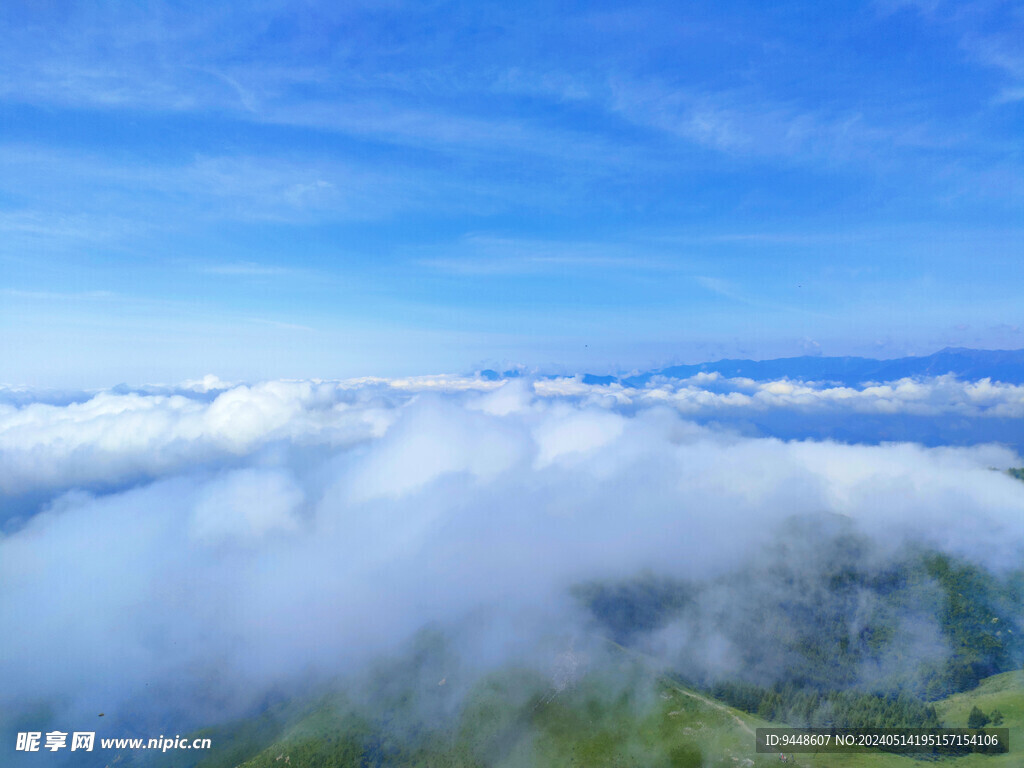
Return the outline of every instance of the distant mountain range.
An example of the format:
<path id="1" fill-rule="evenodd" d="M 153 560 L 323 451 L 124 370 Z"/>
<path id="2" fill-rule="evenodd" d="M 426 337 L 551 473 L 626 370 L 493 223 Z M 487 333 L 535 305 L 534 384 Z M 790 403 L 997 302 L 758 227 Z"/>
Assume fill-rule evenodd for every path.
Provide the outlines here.
<path id="1" fill-rule="evenodd" d="M 729 359 L 706 363 L 674 366 L 660 370 L 616 379 L 627 386 L 642 386 L 655 376 L 674 378 L 687 378 L 702 372 L 716 372 L 725 377 L 744 377 L 759 381 L 786 378 L 803 380 L 826 381 L 852 386 L 871 381 L 890 381 L 907 377 L 927 377 L 951 374 L 966 380 L 990 379 L 1015 384 L 1024 384 L 1024 350 L 980 350 L 964 348 L 946 348 L 930 355 L 883 360 L 858 357 L 836 357 L 806 356 L 757 361 Z M 610 377 L 591 377 L 600 380 Z"/>
<path id="2" fill-rule="evenodd" d="M 589 384 L 619 384 L 636 387 L 645 385 L 656 376 L 679 379 L 689 378 L 699 373 L 717 373 L 727 378 L 744 377 L 759 381 L 787 378 L 796 380 L 829 382 L 849 386 L 875 381 L 889 381 L 909 377 L 927 377 L 952 374 L 963 380 L 978 380 L 986 378 L 1007 383 L 1024 384 L 1024 350 L 982 350 L 963 348 L 946 348 L 930 355 L 882 360 L 859 357 L 838 357 L 806 356 L 765 360 L 731 359 L 688 365 L 680 365 L 628 376 L 604 376 L 585 374 L 582 381 Z M 517 372 L 509 371 L 501 374 L 488 370 L 480 373 L 486 378 L 496 379 L 518 376 Z"/>
<path id="3" fill-rule="evenodd" d="M 907 377 L 927 377 L 952 374 L 963 380 L 977 380 L 985 378 L 1013 384 L 1024 384 L 1024 350 L 980 350 L 964 348 L 946 348 L 930 355 L 883 360 L 858 357 L 838 357 L 806 356 L 757 361 L 728 359 L 708 363 L 674 366 L 658 371 L 620 378 L 621 383 L 632 386 L 643 385 L 653 377 L 687 378 L 701 372 L 716 372 L 725 377 L 745 377 L 755 380 L 771 380 L 783 378 L 834 382 L 851 386 L 871 381 L 890 381 Z"/>

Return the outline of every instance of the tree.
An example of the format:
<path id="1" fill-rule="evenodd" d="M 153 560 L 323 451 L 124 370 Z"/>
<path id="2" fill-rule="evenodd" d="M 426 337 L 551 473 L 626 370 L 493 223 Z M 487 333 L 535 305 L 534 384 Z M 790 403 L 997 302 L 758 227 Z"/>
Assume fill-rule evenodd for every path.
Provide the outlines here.
<path id="1" fill-rule="evenodd" d="M 1002 725 L 1004 719 L 1003 715 L 999 709 L 994 709 L 991 713 L 990 717 L 991 719 L 991 724 L 997 726 Z"/>
<path id="2" fill-rule="evenodd" d="M 982 728 L 990 722 L 990 718 L 981 710 L 977 706 L 973 706 L 969 715 L 968 722 L 968 727 L 973 729 L 978 728 Z"/>

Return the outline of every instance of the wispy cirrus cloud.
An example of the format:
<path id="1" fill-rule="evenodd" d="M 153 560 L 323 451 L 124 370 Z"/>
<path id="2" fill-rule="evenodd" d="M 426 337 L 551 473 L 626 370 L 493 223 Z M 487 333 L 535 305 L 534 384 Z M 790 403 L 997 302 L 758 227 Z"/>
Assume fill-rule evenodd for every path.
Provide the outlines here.
<path id="1" fill-rule="evenodd" d="M 237 262 L 201 265 L 199 271 L 209 274 L 219 275 L 249 277 L 270 277 L 296 274 L 299 270 L 285 266 L 262 264 L 254 262 L 241 261 Z"/>
<path id="2" fill-rule="evenodd" d="M 106 290 L 96 290 L 73 292 L 39 291 L 16 289 L 2 289 L 2 293 L 14 298 L 52 302 L 53 301 L 74 301 L 78 300 L 91 301 L 101 301 L 106 302 L 114 300 L 125 300 L 129 298 L 115 292 Z"/>
<path id="3" fill-rule="evenodd" d="M 0 227 L 17 234 L 67 242 L 84 239 L 128 240 L 140 234 L 177 229 L 183 216 L 202 221 L 222 220 L 295 224 L 337 221 L 369 221 L 388 218 L 402 211 L 448 211 L 504 209 L 517 192 L 502 183 L 479 183 L 456 179 L 435 181 L 429 166 L 393 172 L 364 160 L 347 160 L 241 155 L 199 155 L 177 162 L 146 160 L 135 163 L 21 144 L 6 147 L 2 162 L 7 174 L 0 189 L 21 199 L 22 210 L 0 215 Z M 55 183 L 63 184 L 65 203 L 53 200 L 50 193 Z M 538 191 L 538 204 L 546 197 Z"/>
<path id="4" fill-rule="evenodd" d="M 0 230 L 9 238 L 21 237 L 43 239 L 73 240 L 89 242 L 99 242 L 117 240 L 145 230 L 144 223 L 130 219 L 98 214 L 58 213 L 40 210 L 0 211 Z"/>
<path id="5" fill-rule="evenodd" d="M 947 0 L 895 0 L 877 3 L 885 13 L 908 8 L 919 13 L 927 22 L 947 29 L 958 41 L 961 54 L 974 63 L 1001 73 L 1006 78 L 990 101 L 997 106 L 1018 100 L 1024 83 L 1024 20 L 1016 3 L 999 0 L 992 2 L 973 0 L 954 2 Z"/>
<path id="6" fill-rule="evenodd" d="M 266 325 L 285 330 L 308 332 L 315 332 L 316 329 L 310 326 L 264 318 L 245 318 L 248 322 Z"/>
<path id="7" fill-rule="evenodd" d="M 706 290 L 733 302 L 760 309 L 774 312 L 795 313 L 825 318 L 834 317 L 826 313 L 793 304 L 788 304 L 766 301 L 745 291 L 727 280 L 717 277 L 698 275 L 693 278 L 696 283 Z"/>
<path id="8" fill-rule="evenodd" d="M 428 249 L 445 254 L 419 257 L 415 263 L 432 270 L 455 275 L 524 275 L 566 271 L 584 272 L 589 268 L 605 271 L 630 271 L 639 273 L 677 272 L 686 268 L 676 255 L 668 251 L 661 253 L 653 252 L 649 245 L 642 246 L 628 243 L 562 241 L 521 239 L 479 234 L 465 235 L 457 243 Z"/>
<path id="9" fill-rule="evenodd" d="M 312 3 L 301 8 L 275 3 L 220 6 L 192 14 L 161 4 L 119 11 L 88 5 L 60 14 L 45 6 L 14 6 L 1 14 L 0 95 L 5 110 L 0 147 L 0 250 L 13 287 L 64 292 L 99 286 L 178 301 L 184 316 L 254 317 L 319 328 L 360 327 L 392 323 L 406 339 L 418 324 L 452 339 L 473 328 L 506 345 L 508 334 L 559 337 L 526 359 L 531 363 L 565 358 L 597 338 L 632 338 L 633 350 L 675 328 L 743 350 L 742 324 L 791 341 L 826 335 L 801 323 L 793 306 L 833 315 L 828 333 L 878 335 L 881 324 L 914 335 L 937 323 L 1012 324 L 1019 277 L 1014 236 L 1023 175 L 1011 119 L 992 99 L 1016 87 L 1012 16 L 999 4 L 936 4 L 922 12 L 868 6 L 695 9 L 661 2 L 630 9 Z M 105 328 L 91 343 L 108 348 L 115 317 L 79 312 L 43 325 L 25 320 L 24 352 L 68 338 L 64 328 Z M 970 278 L 986 298 L 957 298 L 966 277 L 958 263 L 977 267 Z M 209 348 L 164 333 L 149 340 L 177 350 Z M 972 233 L 1002 230 L 1004 242 L 984 248 Z M 679 354 L 675 338 L 663 341 L 656 360 Z M 451 367 L 456 353 L 447 342 L 435 351 Z M 286 265 L 322 282 L 271 271 Z M 770 353 L 798 350 L 790 341 L 775 341 Z M 521 291 L 502 290 L 499 278 L 515 278 Z M 916 226 L 920 238 L 893 231 Z M 195 341 L 218 335 L 207 325 Z M 197 273 L 237 280 L 196 280 Z M 490 354 L 473 348 L 465 362 Z M 491 242 L 463 234 L 495 233 Z"/>

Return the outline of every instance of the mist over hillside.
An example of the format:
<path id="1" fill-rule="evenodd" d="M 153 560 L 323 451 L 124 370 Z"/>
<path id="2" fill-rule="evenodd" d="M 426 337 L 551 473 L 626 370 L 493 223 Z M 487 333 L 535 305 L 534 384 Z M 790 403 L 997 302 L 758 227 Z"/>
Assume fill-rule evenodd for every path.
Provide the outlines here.
<path id="1" fill-rule="evenodd" d="M 962 659 L 942 622 L 942 579 L 923 556 L 936 552 L 993 580 L 981 619 L 1019 633 L 1020 609 L 1012 584 L 1024 546 L 1024 484 L 1002 471 L 1022 464 L 1014 448 L 993 443 L 935 447 L 907 442 L 857 443 L 751 435 L 740 426 L 753 414 L 870 416 L 883 426 L 912 414 L 940 428 L 952 418 L 1016 421 L 1024 407 L 1020 386 L 940 377 L 845 389 L 790 381 L 759 383 L 703 374 L 640 388 L 584 384 L 581 378 L 492 380 L 460 377 L 232 385 L 210 378 L 176 387 L 43 396 L 8 391 L 0 415 L 5 531 L 0 542 L 0 619 L 20 630 L 0 638 L 1 705 L 7 730 L 35 711 L 55 723 L 106 712 L 106 722 L 182 730 L 258 709 L 271 691 L 290 697 L 314 681 L 357 679 L 381 659 L 398 653 L 426 628 L 442 632 L 461 670 L 449 691 L 511 664 L 556 682 L 564 653 L 597 660 L 606 641 L 623 642 L 700 685 L 739 680 L 766 687 L 789 682 L 817 689 L 905 690 L 923 697 L 965 687 L 956 683 L 931 690 L 911 655 L 953 675 L 962 661 L 975 679 L 1020 662 L 1020 645 L 1005 639 L 985 658 Z M 654 606 L 613 600 L 595 613 L 594 591 L 631 583 L 645 574 L 672 586 Z M 816 653 L 845 648 L 843 679 L 817 679 L 806 659 L 810 640 Z M 830 628 L 815 640 L 808 628 Z"/>

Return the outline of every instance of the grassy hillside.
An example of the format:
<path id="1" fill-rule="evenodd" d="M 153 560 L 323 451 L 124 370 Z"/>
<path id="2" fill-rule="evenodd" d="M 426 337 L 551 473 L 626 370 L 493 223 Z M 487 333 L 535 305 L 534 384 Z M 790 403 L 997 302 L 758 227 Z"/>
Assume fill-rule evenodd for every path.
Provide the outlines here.
<path id="1" fill-rule="evenodd" d="M 449 766 L 455 768 L 539 766 L 564 767 L 662 766 L 683 768 L 764 766 L 778 763 L 776 756 L 754 754 L 753 729 L 764 723 L 696 693 L 651 676 L 635 664 L 614 674 L 590 677 L 559 693 L 532 673 L 509 670 L 487 677 L 473 687 L 456 722 L 449 727 L 392 742 L 368 720 L 338 701 L 322 701 L 268 746 L 258 745 L 247 732 L 240 743 L 224 744 L 198 764 L 202 768 L 282 768 L 286 766 Z M 247 759 L 237 762 L 245 743 L 256 751 Z"/>
<path id="2" fill-rule="evenodd" d="M 957 768 L 1024 766 L 1024 673 L 1020 672 L 1024 578 L 1020 573 L 999 576 L 948 556 L 926 551 L 905 552 L 899 559 L 880 558 L 841 523 L 821 535 L 783 540 L 744 571 L 700 585 L 645 576 L 624 582 L 580 584 L 573 593 L 592 613 L 594 633 L 604 638 L 588 664 L 575 665 L 567 678 L 508 666 L 481 677 L 464 669 L 441 631 L 423 630 L 400 656 L 379 662 L 346 696 L 338 692 L 267 708 L 260 717 L 206 730 L 215 747 L 208 755 L 166 755 L 154 763 L 161 768 L 326 768 L 403 766 L 414 768 L 625 767 L 753 768 L 781 764 L 778 756 L 754 753 L 754 728 L 767 725 L 966 726 L 974 707 L 990 717 L 999 712 L 1011 734 L 1011 752 L 1001 755 L 975 755 L 942 761 Z M 798 755 L 787 764 L 815 768 L 918 768 L 920 758 L 881 753 Z M 734 679 L 710 678 L 694 659 L 716 638 L 726 638 Z M 681 652 L 656 663 L 641 652 L 649 638 L 683 625 L 691 634 L 676 633 Z M 123 767 L 135 766 L 140 756 L 124 755 Z"/>
<path id="3" fill-rule="evenodd" d="M 976 766 L 988 766 L 995 768 L 1024 765 L 1024 671 L 1017 670 L 993 676 L 983 680 L 979 686 L 972 691 L 956 694 L 936 703 L 936 708 L 946 726 L 966 726 L 971 708 L 976 706 L 988 715 L 997 710 L 1003 713 L 1004 721 L 1001 726 L 1009 729 L 1011 750 L 1008 754 L 988 757 L 982 756 L 969 756 L 958 761 L 958 767 L 969 768 Z"/>
<path id="4" fill-rule="evenodd" d="M 208 730 L 216 749 L 197 764 L 201 768 L 344 768 L 348 766 L 398 766 L 446 768 L 594 767 L 637 766 L 641 768 L 749 768 L 781 765 L 777 755 L 755 754 L 753 730 L 769 723 L 646 670 L 641 660 L 623 652 L 618 669 L 591 674 L 560 691 L 552 688 L 550 681 L 528 670 L 506 669 L 483 678 L 469 690 L 454 721 L 441 728 L 418 728 L 409 713 L 374 711 L 372 706 L 355 706 L 342 695 L 326 697 L 291 711 L 291 722 L 276 728 L 276 736 L 268 743 L 257 721 Z M 1024 764 L 1024 673 L 1018 671 L 987 678 L 976 690 L 951 696 L 934 704 L 946 726 L 964 726 L 972 707 L 1001 711 L 1011 732 L 1011 751 L 1005 755 L 965 757 L 940 761 L 954 768 L 1007 768 Z M 923 762 L 912 757 L 875 753 L 793 755 L 789 764 L 810 768 L 918 768 Z M 181 757 L 166 756 L 161 766 L 187 766 Z M 417 693 L 410 690 L 400 703 L 414 705 Z M 396 720 L 401 721 L 395 732 L 388 725 Z"/>
<path id="5" fill-rule="evenodd" d="M 982 678 L 1018 668 L 1024 660 L 1024 577 L 1021 573 L 995 574 L 965 561 L 932 551 L 905 550 L 897 557 L 883 557 L 869 541 L 846 528 L 846 520 L 794 519 L 792 523 L 801 534 L 776 541 L 745 567 L 722 578 L 698 584 L 643 575 L 627 581 L 590 583 L 577 586 L 573 594 L 589 610 L 598 631 L 625 645 L 643 645 L 644 637 L 663 630 L 674 634 L 681 648 L 669 661 L 679 675 L 745 709 L 778 719 L 795 719 L 796 694 L 825 701 L 829 712 L 837 711 L 835 693 L 864 694 L 928 702 L 974 688 Z M 707 651 L 724 641 L 730 652 L 728 678 L 723 675 L 714 654 Z M 928 725 L 921 716 L 914 723 L 893 711 L 891 726 Z M 851 712 L 863 709 L 860 702 L 842 702 Z"/>

